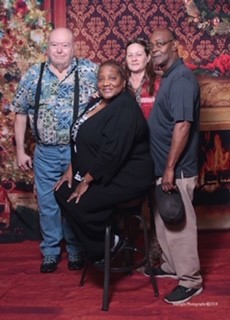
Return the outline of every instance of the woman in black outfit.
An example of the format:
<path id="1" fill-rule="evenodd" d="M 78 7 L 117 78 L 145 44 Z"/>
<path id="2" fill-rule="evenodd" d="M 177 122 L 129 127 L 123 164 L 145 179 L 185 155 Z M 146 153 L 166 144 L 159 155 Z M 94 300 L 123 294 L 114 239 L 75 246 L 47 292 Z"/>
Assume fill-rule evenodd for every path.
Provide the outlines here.
<path id="1" fill-rule="evenodd" d="M 87 258 L 95 261 L 104 257 L 104 235 L 106 222 L 113 213 L 114 209 L 118 204 L 140 197 L 152 183 L 153 177 L 153 171 L 152 162 L 149 151 L 149 141 L 147 125 L 141 110 L 135 99 L 126 89 L 126 77 L 123 68 L 116 61 L 110 60 L 100 64 L 98 75 L 98 90 L 101 98 L 94 100 L 72 126 L 71 134 L 72 154 L 71 164 L 66 173 L 55 186 L 55 195 L 64 215 L 71 225 L 74 232 L 81 242 Z M 111 251 L 113 252 L 123 245 L 123 241 L 118 235 L 114 235 L 111 244 Z"/>

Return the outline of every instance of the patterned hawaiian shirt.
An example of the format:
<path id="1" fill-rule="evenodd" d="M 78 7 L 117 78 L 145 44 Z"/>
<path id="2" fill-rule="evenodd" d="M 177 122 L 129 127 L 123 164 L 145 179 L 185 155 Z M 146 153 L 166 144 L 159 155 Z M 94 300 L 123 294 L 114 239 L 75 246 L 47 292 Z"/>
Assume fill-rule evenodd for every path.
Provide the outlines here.
<path id="1" fill-rule="evenodd" d="M 58 78 L 49 68 L 49 61 L 46 62 L 42 78 L 41 93 L 39 102 L 39 106 L 37 126 L 41 143 L 48 145 L 64 145 L 69 143 L 70 139 L 70 127 L 73 121 L 74 94 L 75 74 L 76 68 L 78 68 L 79 88 L 79 109 L 78 114 L 81 114 L 84 110 L 93 94 L 97 91 L 97 75 L 98 65 L 86 59 L 76 59 L 74 58 L 68 70 L 65 78 L 61 82 Z M 34 134 L 34 114 L 35 96 L 40 70 L 40 64 L 34 64 L 22 78 L 19 84 L 17 92 L 12 102 L 13 110 L 16 113 L 29 115 L 30 125 Z"/>

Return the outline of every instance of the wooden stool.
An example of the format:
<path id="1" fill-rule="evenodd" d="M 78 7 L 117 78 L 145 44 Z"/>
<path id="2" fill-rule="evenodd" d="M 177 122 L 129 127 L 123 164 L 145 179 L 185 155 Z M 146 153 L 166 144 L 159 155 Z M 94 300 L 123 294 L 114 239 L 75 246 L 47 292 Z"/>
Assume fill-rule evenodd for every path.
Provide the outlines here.
<path id="1" fill-rule="evenodd" d="M 117 207 L 115 212 L 111 219 L 107 223 L 105 231 L 105 254 L 104 258 L 105 262 L 103 267 L 104 275 L 103 293 L 102 310 L 107 312 L 109 309 L 109 296 L 110 276 L 111 272 L 120 272 L 130 274 L 135 270 L 140 267 L 146 265 L 146 269 L 150 271 L 150 278 L 154 291 L 155 296 L 159 296 L 158 288 L 153 274 L 150 262 L 149 254 L 149 250 L 148 231 L 146 221 L 141 212 L 135 212 L 136 208 L 141 206 L 145 200 L 144 196 L 133 201 L 127 202 L 122 204 Z M 122 261 L 124 265 L 118 266 L 111 266 L 111 229 L 113 226 L 115 219 L 126 219 L 130 217 L 140 220 L 139 221 L 143 230 L 144 240 L 144 248 L 138 248 L 137 246 L 130 243 L 128 238 L 126 238 L 126 244 L 122 250 L 125 255 L 125 259 Z M 89 263 L 86 264 L 83 270 L 79 285 L 83 287 L 86 273 Z M 132 254 L 134 254 L 137 253 L 143 257 L 139 259 L 139 261 L 135 262 L 135 259 L 132 259 Z M 151 205 L 149 199 L 148 199 L 149 205 Z"/>

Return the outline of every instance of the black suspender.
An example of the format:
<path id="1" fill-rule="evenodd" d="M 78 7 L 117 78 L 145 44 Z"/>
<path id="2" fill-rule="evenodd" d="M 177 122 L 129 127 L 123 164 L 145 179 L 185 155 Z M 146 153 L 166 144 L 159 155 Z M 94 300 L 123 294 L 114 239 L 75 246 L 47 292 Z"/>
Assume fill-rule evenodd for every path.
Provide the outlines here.
<path id="1" fill-rule="evenodd" d="M 74 98 L 73 115 L 73 121 L 75 122 L 76 118 L 77 120 L 79 109 L 79 86 L 78 69 L 78 65 L 75 72 L 75 77 L 74 94 Z"/>
<path id="2" fill-rule="evenodd" d="M 38 115 L 39 105 L 41 90 L 41 86 L 42 78 L 44 70 L 45 63 L 44 61 L 41 65 L 39 78 L 36 90 L 35 98 L 34 115 L 34 125 L 35 137 L 37 142 L 40 142 L 40 139 L 37 126 Z M 79 107 L 79 85 L 78 72 L 78 68 L 77 66 L 75 73 L 74 95 L 73 114 L 73 121 L 75 121 L 78 115 Z"/>
<path id="3" fill-rule="evenodd" d="M 40 73 L 38 82 L 36 90 L 35 100 L 34 113 L 34 123 L 35 137 L 38 143 L 40 140 L 40 139 L 37 126 L 38 113 L 39 107 L 39 103 L 41 91 L 41 84 L 43 72 L 44 70 L 45 62 L 41 63 Z"/>

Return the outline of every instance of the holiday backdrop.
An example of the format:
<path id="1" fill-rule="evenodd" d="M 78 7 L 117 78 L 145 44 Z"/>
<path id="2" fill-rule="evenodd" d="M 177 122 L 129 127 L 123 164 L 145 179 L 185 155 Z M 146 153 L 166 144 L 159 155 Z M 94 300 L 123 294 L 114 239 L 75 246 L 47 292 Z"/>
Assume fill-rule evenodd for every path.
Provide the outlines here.
<path id="1" fill-rule="evenodd" d="M 30 1 L 24 0 L 0 1 L 0 43 L 1 47 L 0 58 L 0 138 L 0 241 L 18 241 L 27 238 L 40 238 L 36 199 L 33 194 L 33 171 L 25 174 L 17 170 L 13 130 L 13 123 L 14 115 L 10 110 L 10 104 L 18 83 L 22 75 L 29 66 L 35 62 L 44 60 L 47 36 L 53 26 L 67 26 L 73 31 L 76 42 L 76 55 L 80 57 L 86 57 L 98 63 L 110 58 L 124 62 L 124 49 L 128 40 L 137 36 L 148 38 L 154 28 L 163 26 L 173 29 L 180 43 L 179 50 L 186 63 L 196 74 L 200 83 L 202 100 L 201 118 L 200 167 L 199 183 L 195 195 L 195 203 L 198 212 L 213 214 L 211 209 L 217 208 L 218 214 L 221 210 L 228 213 L 230 202 L 230 85 L 230 45 L 229 41 L 230 29 L 230 5 L 228 0 L 211 0 L 203 1 L 181 0 L 176 1 L 148 0 L 112 0 L 95 1 L 81 0 Z M 29 152 L 33 153 L 34 142 L 28 130 L 27 141 L 27 147 Z M 229 218 L 223 227 L 229 227 Z"/>

